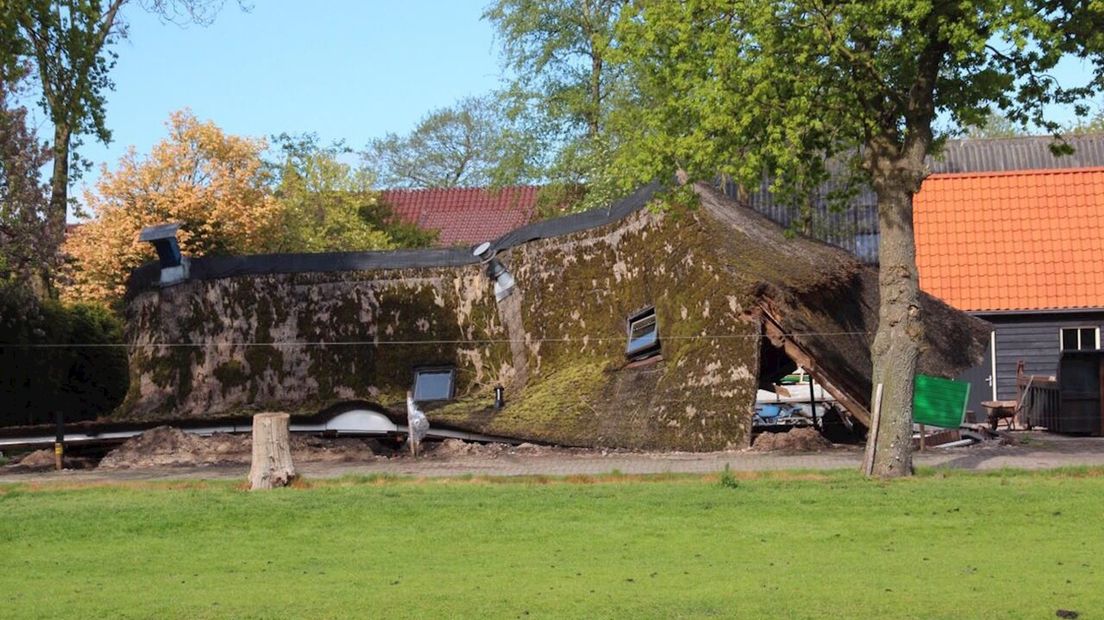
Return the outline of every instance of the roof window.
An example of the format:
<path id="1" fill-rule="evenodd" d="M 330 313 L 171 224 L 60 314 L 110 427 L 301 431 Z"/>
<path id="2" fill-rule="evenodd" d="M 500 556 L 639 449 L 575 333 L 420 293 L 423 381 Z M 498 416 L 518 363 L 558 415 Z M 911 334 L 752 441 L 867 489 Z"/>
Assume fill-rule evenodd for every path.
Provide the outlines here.
<path id="1" fill-rule="evenodd" d="M 660 350 L 660 345 L 657 320 L 654 307 L 650 307 L 631 315 L 628 319 L 628 342 L 626 352 L 628 358 L 634 360 L 643 359 L 658 354 Z"/>
<path id="2" fill-rule="evenodd" d="M 413 400 L 417 402 L 441 401 L 450 400 L 454 397 L 455 387 L 455 376 L 456 372 L 454 367 L 439 367 L 431 368 L 415 369 Z"/>

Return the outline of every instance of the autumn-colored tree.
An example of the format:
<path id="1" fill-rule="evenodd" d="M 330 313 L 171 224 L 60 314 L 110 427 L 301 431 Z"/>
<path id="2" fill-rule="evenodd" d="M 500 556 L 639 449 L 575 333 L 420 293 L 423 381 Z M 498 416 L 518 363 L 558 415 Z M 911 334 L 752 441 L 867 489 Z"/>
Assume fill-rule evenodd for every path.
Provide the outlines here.
<path id="1" fill-rule="evenodd" d="M 82 160 L 72 150 L 80 145 L 81 136 L 90 135 L 105 143 L 110 141 L 104 106 L 107 94 L 114 86 L 109 76 L 116 59 L 114 45 L 127 36 L 124 14 L 128 5 L 137 5 L 160 16 L 162 20 L 184 24 L 208 24 L 224 4 L 223 0 L 37 0 L 0 1 L 0 75 L 23 63 L 30 63 L 39 82 L 42 106 L 53 126 L 52 163 L 47 226 L 51 229 L 45 239 L 60 240 L 64 231 L 70 199 L 68 192 L 71 176 L 80 173 Z"/>
<path id="2" fill-rule="evenodd" d="M 71 259 L 62 298 L 110 303 L 121 299 L 130 270 L 156 257 L 150 245 L 137 241 L 141 228 L 170 221 L 182 224 L 179 237 L 183 253 L 194 256 L 213 254 L 243 254 L 263 252 L 273 247 L 279 234 L 281 205 L 270 192 L 271 173 L 261 158 L 267 146 L 264 140 L 229 136 L 210 121 L 199 121 L 189 110 L 173 113 L 168 121 L 169 137 L 156 145 L 148 157 L 140 157 L 132 148 L 120 161 L 115 171 L 104 170 L 93 191 L 85 193 L 85 201 L 95 218 L 72 233 L 63 248 Z"/>

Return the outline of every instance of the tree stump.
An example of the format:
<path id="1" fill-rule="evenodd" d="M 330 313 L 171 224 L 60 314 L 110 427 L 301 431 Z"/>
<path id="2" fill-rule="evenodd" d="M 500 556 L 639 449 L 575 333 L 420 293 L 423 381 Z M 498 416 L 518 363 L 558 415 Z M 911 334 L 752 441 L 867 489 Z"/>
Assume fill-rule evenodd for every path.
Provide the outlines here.
<path id="1" fill-rule="evenodd" d="M 286 486 L 294 480 L 296 475 L 291 456 L 289 433 L 289 413 L 263 413 L 253 416 L 252 439 L 252 456 L 250 476 L 250 490 L 267 489 Z"/>

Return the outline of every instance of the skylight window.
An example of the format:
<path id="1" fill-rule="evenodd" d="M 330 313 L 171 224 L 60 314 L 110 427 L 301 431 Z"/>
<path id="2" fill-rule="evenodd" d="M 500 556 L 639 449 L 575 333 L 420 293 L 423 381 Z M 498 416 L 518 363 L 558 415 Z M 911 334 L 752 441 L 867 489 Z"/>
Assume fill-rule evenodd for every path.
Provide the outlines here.
<path id="1" fill-rule="evenodd" d="M 417 402 L 422 402 L 450 400 L 454 397 L 455 368 L 447 367 L 445 368 L 433 368 L 419 369 L 415 371 L 414 392 L 413 399 Z"/>
<path id="2" fill-rule="evenodd" d="M 628 322 L 628 343 L 625 355 L 631 359 L 643 359 L 659 353 L 660 346 L 657 320 L 654 307 L 650 307 L 629 317 Z"/>

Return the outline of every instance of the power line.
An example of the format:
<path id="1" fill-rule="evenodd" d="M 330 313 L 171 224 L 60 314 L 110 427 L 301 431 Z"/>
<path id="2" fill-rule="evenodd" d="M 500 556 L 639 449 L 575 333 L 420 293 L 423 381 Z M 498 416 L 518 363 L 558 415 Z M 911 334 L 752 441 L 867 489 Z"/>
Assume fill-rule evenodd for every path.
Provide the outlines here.
<path id="1" fill-rule="evenodd" d="M 399 346 L 468 344 L 466 345 L 493 344 L 572 343 L 587 344 L 594 342 L 625 341 L 625 336 L 584 336 L 578 337 L 521 339 L 464 339 L 323 341 L 275 341 L 271 342 L 241 341 L 163 342 L 135 343 L 0 343 L 0 348 L 43 349 L 86 348 L 206 348 L 229 347 L 335 347 L 358 346 Z M 767 337 L 761 334 L 703 334 L 690 336 L 661 336 L 659 340 L 672 341 L 748 339 L 758 339 Z M 817 332 L 783 333 L 784 337 L 821 337 L 868 336 L 874 333 L 867 331 L 840 331 L 836 332 Z"/>

